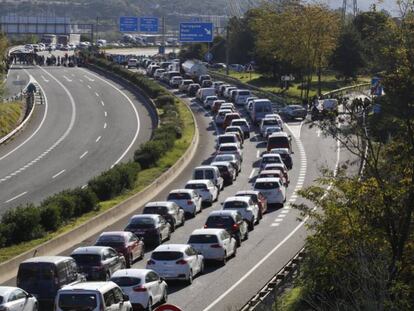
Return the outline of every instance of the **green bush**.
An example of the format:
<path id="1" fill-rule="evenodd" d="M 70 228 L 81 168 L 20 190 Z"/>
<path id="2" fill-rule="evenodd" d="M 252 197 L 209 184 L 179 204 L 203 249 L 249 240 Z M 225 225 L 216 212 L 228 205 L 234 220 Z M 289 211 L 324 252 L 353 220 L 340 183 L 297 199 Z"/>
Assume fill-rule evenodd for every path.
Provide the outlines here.
<path id="1" fill-rule="evenodd" d="M 98 207 L 98 198 L 94 192 L 89 188 L 82 189 L 80 188 L 76 188 L 72 191 L 73 195 L 76 197 L 76 205 L 74 213 L 74 216 L 77 217 L 94 210 Z"/>
<path id="2" fill-rule="evenodd" d="M 41 203 L 41 207 L 47 206 L 52 204 L 60 207 L 60 212 L 63 223 L 71 219 L 75 216 L 76 204 L 76 197 L 70 190 L 66 190 L 47 198 Z"/>
<path id="3" fill-rule="evenodd" d="M 173 96 L 169 95 L 161 95 L 155 99 L 155 104 L 157 107 L 158 108 L 163 108 L 166 106 L 173 106 L 174 108 L 175 103 L 175 99 Z"/>
<path id="4" fill-rule="evenodd" d="M 47 231 L 54 231 L 58 229 L 61 225 L 62 224 L 61 211 L 61 207 L 55 203 L 52 203 L 47 205 L 40 208 L 40 223 L 46 232 Z"/>
<path id="5" fill-rule="evenodd" d="M 28 241 L 39 238 L 43 236 L 45 232 L 40 223 L 41 222 L 40 211 L 38 208 L 31 204 L 26 206 L 22 206 L 6 211 L 3 216 L 2 221 L 6 234 L 5 236 L 6 244 L 7 245 L 17 244 L 26 241 Z"/>
<path id="6" fill-rule="evenodd" d="M 149 168 L 154 166 L 161 156 L 161 155 L 167 151 L 165 143 L 157 140 L 153 140 L 145 143 L 146 144 L 141 145 L 140 149 L 137 150 L 134 155 L 134 160 L 140 164 L 143 169 Z"/>

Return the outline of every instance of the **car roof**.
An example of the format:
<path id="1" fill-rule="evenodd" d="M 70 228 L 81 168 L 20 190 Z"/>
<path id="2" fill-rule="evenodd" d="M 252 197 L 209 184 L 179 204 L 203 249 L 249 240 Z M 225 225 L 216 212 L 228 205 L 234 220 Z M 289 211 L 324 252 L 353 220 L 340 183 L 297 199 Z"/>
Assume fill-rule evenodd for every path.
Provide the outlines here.
<path id="1" fill-rule="evenodd" d="M 153 252 L 161 251 L 165 252 L 172 251 L 184 252 L 189 246 L 188 244 L 165 244 L 158 246 Z"/>
<path id="2" fill-rule="evenodd" d="M 237 159 L 236 155 L 234 154 L 217 154 L 213 160 L 218 157 L 234 157 L 232 158 Z M 215 162 L 221 162 L 219 161 L 212 161 Z M 227 162 L 226 160 L 225 162 Z"/>
<path id="3" fill-rule="evenodd" d="M 143 207 L 159 206 L 172 206 L 176 203 L 169 201 L 155 201 L 153 202 L 149 202 Z"/>
<path id="4" fill-rule="evenodd" d="M 290 154 L 289 149 L 287 148 L 272 148 L 270 152 L 272 153 L 276 153 L 281 152 L 279 153 L 286 154 Z M 274 150 L 275 152 L 271 152 Z M 276 152 L 277 150 L 278 152 Z"/>
<path id="5" fill-rule="evenodd" d="M 212 162 L 211 165 L 218 166 L 229 166 L 231 165 L 230 162 L 226 161 L 215 161 L 217 162 Z"/>
<path id="6" fill-rule="evenodd" d="M 187 194 L 193 193 L 194 190 L 192 189 L 186 189 L 182 188 L 184 189 L 175 189 L 169 192 L 172 193 L 189 193 Z"/>
<path id="7" fill-rule="evenodd" d="M 187 184 L 210 184 L 211 182 L 211 180 L 207 179 L 200 179 L 198 180 L 191 180 L 187 181 L 186 185 Z"/>
<path id="8" fill-rule="evenodd" d="M 130 234 L 130 232 L 122 231 L 105 231 L 107 232 L 103 232 L 99 235 L 101 236 L 116 235 L 117 235 L 121 236 L 126 237 Z"/>
<path id="9" fill-rule="evenodd" d="M 194 170 L 200 170 L 209 169 L 218 170 L 217 167 L 210 165 L 202 165 L 204 166 L 199 166 L 194 168 Z"/>
<path id="10" fill-rule="evenodd" d="M 266 158 L 273 157 L 281 158 L 280 154 L 276 153 L 266 153 L 262 155 L 262 158 Z"/>
<path id="11" fill-rule="evenodd" d="M 220 144 L 219 147 L 219 148 L 223 147 L 227 147 L 232 146 L 238 148 L 238 144 L 236 143 L 222 143 L 224 144 Z"/>
<path id="12" fill-rule="evenodd" d="M 270 137 L 286 137 L 287 139 L 288 135 L 288 134 L 284 132 L 277 132 L 273 133 Z"/>
<path id="13" fill-rule="evenodd" d="M 75 291 L 79 290 L 81 291 L 85 291 L 89 290 L 90 291 L 105 291 L 110 289 L 114 287 L 118 287 L 116 284 L 111 281 L 103 281 L 99 282 L 82 282 L 74 284 L 64 286 L 63 288 L 59 290 L 59 292 L 66 291 Z"/>
<path id="14" fill-rule="evenodd" d="M 234 137 L 237 135 L 234 133 L 226 133 L 218 135 L 218 138 L 223 137 L 231 137 L 229 136 Z"/>
<path id="15" fill-rule="evenodd" d="M 249 203 L 250 199 L 248 196 L 233 196 L 226 198 L 224 202 L 225 203 L 231 201 L 242 201 L 246 203 Z"/>
<path id="16" fill-rule="evenodd" d="M 20 288 L 8 286 L 0 286 L 0 296 L 2 296 L 6 298 L 15 290 Z"/>
<path id="17" fill-rule="evenodd" d="M 100 255 L 103 251 L 107 249 L 111 249 L 110 247 L 102 246 L 88 246 L 84 247 L 79 247 L 74 250 L 71 255 L 82 254 L 89 254 Z"/>
<path id="18" fill-rule="evenodd" d="M 236 119 L 232 120 L 232 123 L 235 122 L 239 121 L 237 122 L 243 122 L 241 121 L 248 123 L 248 121 L 244 118 L 238 118 L 240 119 Z"/>
<path id="19" fill-rule="evenodd" d="M 251 190 L 240 190 L 242 191 L 237 191 L 236 193 L 236 197 L 238 195 L 248 194 L 249 195 L 255 194 L 253 195 L 258 195 L 259 193 L 259 191 Z"/>
<path id="20" fill-rule="evenodd" d="M 262 170 L 259 174 L 259 175 L 262 174 L 280 174 L 280 170 L 275 170 L 269 169 L 271 170 Z"/>
<path id="21" fill-rule="evenodd" d="M 56 264 L 60 262 L 65 261 L 69 259 L 73 259 L 71 257 L 63 256 L 40 256 L 36 257 L 30 258 L 22 262 L 25 263 L 51 263 Z"/>
<path id="22" fill-rule="evenodd" d="M 256 179 L 256 182 L 254 183 L 263 182 L 271 182 L 280 181 L 280 178 L 272 177 L 268 177 L 264 178 L 260 178 Z"/>
<path id="23" fill-rule="evenodd" d="M 145 218 L 152 218 L 153 220 L 157 220 L 159 219 L 159 215 L 157 214 L 137 214 L 139 215 L 134 215 L 130 218 L 132 219 Z"/>
<path id="24" fill-rule="evenodd" d="M 213 216 L 235 216 L 235 214 L 240 213 L 235 210 L 218 210 L 216 211 L 212 211 L 208 216 L 208 217 Z"/>
<path id="25" fill-rule="evenodd" d="M 191 235 L 195 235 L 212 234 L 217 235 L 222 232 L 227 230 L 223 229 L 217 228 L 203 228 L 201 229 L 195 229 L 191 234 Z"/>
<path id="26" fill-rule="evenodd" d="M 141 278 L 145 283 L 145 277 L 148 273 L 153 271 L 154 270 L 146 269 L 120 269 L 113 273 L 111 277 L 124 277 L 122 276 Z"/>
<path id="27" fill-rule="evenodd" d="M 230 125 L 232 126 L 228 126 L 226 129 L 226 130 L 230 128 L 231 129 L 235 128 L 234 129 L 242 130 L 240 126 L 236 125 Z"/>

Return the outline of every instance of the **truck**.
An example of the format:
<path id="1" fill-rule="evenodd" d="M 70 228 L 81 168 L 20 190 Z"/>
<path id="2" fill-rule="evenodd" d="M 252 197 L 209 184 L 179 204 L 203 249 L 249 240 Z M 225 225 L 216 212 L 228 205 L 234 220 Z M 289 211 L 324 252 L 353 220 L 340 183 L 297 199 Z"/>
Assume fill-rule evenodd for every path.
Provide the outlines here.
<path id="1" fill-rule="evenodd" d="M 71 34 L 67 35 L 59 35 L 57 38 L 57 43 L 65 46 L 68 45 L 75 45 L 77 46 L 80 42 L 80 34 Z"/>
<path id="2" fill-rule="evenodd" d="M 57 36 L 53 34 L 43 34 L 41 38 L 41 43 L 43 43 L 47 46 L 54 45 L 56 45 L 57 41 Z"/>
<path id="3" fill-rule="evenodd" d="M 199 76 L 207 74 L 207 67 L 200 62 L 195 60 L 188 60 L 183 63 L 182 64 L 182 69 L 186 76 L 197 81 Z"/>

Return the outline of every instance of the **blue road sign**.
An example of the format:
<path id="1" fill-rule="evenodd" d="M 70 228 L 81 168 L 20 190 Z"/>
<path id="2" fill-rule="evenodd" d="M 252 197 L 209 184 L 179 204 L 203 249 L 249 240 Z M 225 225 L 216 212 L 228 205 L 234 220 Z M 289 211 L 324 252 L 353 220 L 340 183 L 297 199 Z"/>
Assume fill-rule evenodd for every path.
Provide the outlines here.
<path id="1" fill-rule="evenodd" d="M 124 16 L 120 17 L 120 23 L 119 21 L 120 27 L 120 32 L 137 32 L 138 30 L 138 17 L 129 17 Z"/>
<path id="2" fill-rule="evenodd" d="M 140 17 L 140 28 L 139 26 L 140 32 L 144 32 L 157 33 L 159 30 L 159 19 L 156 17 Z"/>
<path id="3" fill-rule="evenodd" d="M 187 22 L 185 23 L 180 23 L 180 29 L 179 42 L 213 42 L 213 23 L 203 22 Z"/>
<path id="4" fill-rule="evenodd" d="M 165 47 L 164 46 L 160 46 L 158 50 L 158 53 L 161 54 L 165 54 Z"/>
<path id="5" fill-rule="evenodd" d="M 210 62 L 213 58 L 213 54 L 211 52 L 207 52 L 204 56 L 204 59 L 208 62 Z"/>

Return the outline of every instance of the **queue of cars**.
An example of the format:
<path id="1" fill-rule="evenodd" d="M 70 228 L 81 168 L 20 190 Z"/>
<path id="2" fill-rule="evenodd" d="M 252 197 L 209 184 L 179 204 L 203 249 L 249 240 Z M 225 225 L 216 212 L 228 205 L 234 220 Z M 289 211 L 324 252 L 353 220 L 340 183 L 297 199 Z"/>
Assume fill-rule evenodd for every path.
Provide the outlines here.
<path id="1" fill-rule="evenodd" d="M 205 266 L 211 261 L 218 261 L 225 266 L 229 258 L 236 256 L 238 248 L 264 216 L 270 204 L 283 205 L 286 200 L 286 188 L 289 184 L 288 170 L 292 168 L 290 137 L 283 130 L 283 119 L 273 112 L 272 104 L 269 100 L 256 98 L 247 90 L 242 90 L 219 81 L 212 81 L 208 75 L 200 76 L 196 82 L 181 76 L 178 71 L 170 70 L 174 61 L 164 65 L 149 60 L 146 65 L 148 74 L 197 99 L 203 107 L 210 110 L 218 127 L 222 127 L 222 134 L 218 135 L 215 156 L 209 164 L 194 167 L 191 178 L 182 188 L 171 190 L 164 201 L 148 202 L 144 207 L 142 213 L 132 216 L 123 231 L 103 232 L 93 245 L 80 247 L 74 250 L 69 257 L 61 256 L 44 256 L 31 258 L 20 264 L 17 280 L 21 298 L 32 302 L 33 308 L 28 310 L 38 310 L 38 306 L 54 306 L 54 310 L 151 310 L 153 306 L 168 301 L 168 280 L 181 280 L 191 285 L 195 276 L 203 273 Z M 261 156 L 260 171 L 251 190 L 242 190 L 223 200 L 222 209 L 209 212 L 203 227 L 193 231 L 184 244 L 164 244 L 179 226 L 184 226 L 187 219 L 192 218 L 217 201 L 224 187 L 232 184 L 237 178 L 242 169 L 244 143 L 251 135 L 251 123 L 244 116 L 238 107 L 244 107 L 253 124 L 260 124 L 260 132 L 267 141 L 267 151 Z M 155 247 L 144 269 L 131 269 L 134 262 L 143 258 L 148 244 Z M 268 134 L 270 128 L 278 129 Z"/>

